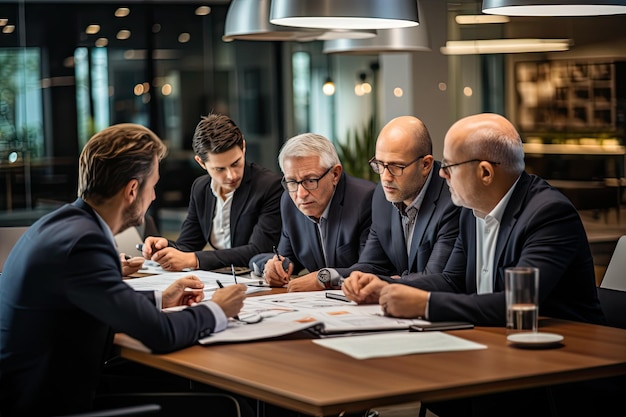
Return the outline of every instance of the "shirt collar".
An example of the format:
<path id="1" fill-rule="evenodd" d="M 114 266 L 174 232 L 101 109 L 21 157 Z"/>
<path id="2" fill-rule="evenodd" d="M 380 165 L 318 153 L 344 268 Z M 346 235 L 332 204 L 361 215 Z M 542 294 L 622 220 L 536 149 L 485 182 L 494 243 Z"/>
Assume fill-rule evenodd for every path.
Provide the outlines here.
<path id="1" fill-rule="evenodd" d="M 505 210 L 507 205 L 510 200 L 516 186 L 519 180 L 519 176 L 518 178 L 503 197 L 494 208 L 494 209 L 485 216 L 485 219 L 490 218 L 494 218 L 500 223 L 504 215 Z M 479 218 L 474 211 L 473 210 L 475 217 Z"/>
<path id="2" fill-rule="evenodd" d="M 333 195 L 331 197 L 320 218 L 321 219 L 318 219 L 312 216 L 307 216 L 312 222 L 317 223 L 323 218 L 326 222 L 327 221 L 329 212 L 330 211 L 330 207 L 334 198 L 336 187 L 335 187 L 333 191 Z"/>
<path id="3" fill-rule="evenodd" d="M 400 215 L 407 216 L 410 211 L 418 212 L 424 199 L 433 174 L 434 169 L 431 170 L 422 188 L 418 194 L 408 207 L 402 202 L 396 203 L 392 203 L 396 209 L 402 214 Z"/>

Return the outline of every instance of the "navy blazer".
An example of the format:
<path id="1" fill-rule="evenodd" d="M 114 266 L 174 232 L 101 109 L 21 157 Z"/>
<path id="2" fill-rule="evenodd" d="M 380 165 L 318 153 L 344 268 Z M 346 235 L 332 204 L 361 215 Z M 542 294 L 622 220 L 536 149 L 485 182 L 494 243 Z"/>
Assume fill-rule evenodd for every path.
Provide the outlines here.
<path id="1" fill-rule="evenodd" d="M 476 283 L 476 221 L 471 209 L 463 209 L 460 218 L 460 232 L 449 260 L 442 274 L 423 276 L 405 284 L 431 291 L 429 304 L 428 319 L 433 321 L 454 320 L 464 320 L 479 325 L 505 326 L 506 322 L 504 283 L 504 268 L 516 266 L 532 266 L 540 269 L 539 314 L 545 316 L 601 324 L 605 323 L 597 296 L 593 261 L 585 230 L 579 215 L 573 205 L 564 195 L 537 176 L 522 173 L 516 185 L 501 222 L 495 250 L 493 293 L 478 295 Z"/>
<path id="2" fill-rule="evenodd" d="M 360 253 L 364 246 L 371 224 L 371 200 L 376 185 L 372 182 L 342 173 L 330 203 L 328 218 L 326 240 L 323 244 L 329 261 L 324 263 L 324 255 L 320 246 L 317 225 L 297 208 L 286 190 L 281 198 L 282 232 L 278 248 L 279 253 L 294 263 L 294 273 L 299 273 L 303 268 L 309 271 L 316 271 L 324 267 L 348 267 L 357 261 Z M 262 270 L 266 261 L 272 257 L 273 253 L 259 254 L 252 259 Z"/>
<path id="3" fill-rule="evenodd" d="M 280 182 L 281 178 L 278 174 L 254 163 L 246 162 L 242 182 L 234 193 L 230 216 L 231 248 L 218 250 L 202 250 L 210 240 L 216 202 L 216 198 L 211 189 L 211 177 L 207 174 L 196 179 L 192 186 L 187 216 L 182 225 L 178 239 L 169 245 L 186 252 L 195 252 L 199 262 L 200 269 L 207 270 L 215 269 L 233 264 L 237 266 L 247 266 L 251 257 L 259 253 L 271 251 L 273 246 L 279 242 L 281 228 L 280 199 L 283 189 Z"/>
<path id="4" fill-rule="evenodd" d="M 199 339 L 210 334 L 215 327 L 215 318 L 208 307 L 201 305 L 172 313 L 163 313 L 155 307 L 154 292 L 136 292 L 122 280 L 119 256 L 114 244 L 106 235 L 92 208 L 79 199 L 41 218 L 30 227 L 16 244 L 7 259 L 0 282 L 0 415 L 54 415 L 71 413 L 89 409 L 105 356 L 111 348 L 113 332 L 123 332 L 139 340 L 155 352 L 168 352 L 192 345 Z"/>
<path id="5" fill-rule="evenodd" d="M 405 275 L 409 273 L 437 273 L 442 272 L 453 248 L 458 232 L 458 219 L 461 208 L 452 203 L 448 187 L 445 180 L 438 175 L 440 164 L 435 161 L 431 178 L 415 222 L 415 226 L 410 249 L 410 256 L 408 255 L 404 237 L 401 215 L 394 205 L 387 200 L 380 183 L 377 187 L 372 198 L 372 223 L 365 247 L 356 264 L 349 268 L 336 269 L 343 277 L 348 276 L 353 270 L 374 273 L 380 275 Z"/>

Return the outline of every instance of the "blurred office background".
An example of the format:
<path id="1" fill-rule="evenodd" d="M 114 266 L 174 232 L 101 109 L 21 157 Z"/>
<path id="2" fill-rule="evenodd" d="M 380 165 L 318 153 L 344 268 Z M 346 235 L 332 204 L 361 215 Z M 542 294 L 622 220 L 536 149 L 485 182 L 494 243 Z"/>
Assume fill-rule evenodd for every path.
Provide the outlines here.
<path id="1" fill-rule="evenodd" d="M 624 131 L 626 119 L 626 15 L 583 17 L 512 17 L 496 23 L 482 23 L 480 0 L 419 0 L 420 26 L 396 44 L 367 40 L 345 42 L 325 39 L 337 37 L 336 33 L 293 34 L 278 41 L 263 33 L 241 39 L 226 27 L 229 7 L 244 0 L 166 1 L 67 0 L 63 1 L 0 1 L 0 226 L 29 224 L 48 211 L 76 197 L 77 159 L 84 143 L 95 132 L 114 123 L 133 122 L 148 126 L 167 142 L 170 151 L 161 168 L 161 179 L 151 212 L 161 229 L 176 229 L 187 205 L 191 181 L 202 172 L 192 159 L 191 138 L 200 116 L 212 112 L 228 114 L 241 128 L 248 143 L 247 158 L 278 171 L 276 156 L 284 140 L 308 130 L 327 136 L 342 148 L 342 159 L 354 174 L 368 176 L 367 159 L 373 155 L 373 142 L 380 127 L 394 117 L 409 114 L 420 117 L 432 133 L 435 157 L 440 160 L 444 133 L 460 117 L 484 111 L 502 113 L 517 125 L 527 146 L 528 170 L 546 177 L 566 193 L 591 221 L 618 233 L 624 181 Z M 254 0 L 246 2 L 266 10 L 271 0 Z M 519 39 L 539 39 L 539 44 L 520 46 Z M 334 84 L 334 94 L 322 89 L 327 80 Z M 358 49 L 359 42 L 371 42 L 376 48 Z M 507 40 L 505 45 L 493 45 L 493 40 Z"/>

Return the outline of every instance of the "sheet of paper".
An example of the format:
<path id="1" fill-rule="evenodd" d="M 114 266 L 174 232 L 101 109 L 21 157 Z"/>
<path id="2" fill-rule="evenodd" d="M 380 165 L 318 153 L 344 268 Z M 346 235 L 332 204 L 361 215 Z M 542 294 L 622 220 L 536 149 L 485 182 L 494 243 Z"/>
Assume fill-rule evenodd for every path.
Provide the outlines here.
<path id="1" fill-rule="evenodd" d="M 231 275 L 223 274 L 200 270 L 196 270 L 189 272 L 165 272 L 158 274 L 145 277 L 124 280 L 127 284 L 136 290 L 141 291 L 159 290 L 163 291 L 176 280 L 185 276 L 193 275 L 199 278 L 205 285 L 204 289 L 205 299 L 210 299 L 214 291 L 220 288 L 216 281 L 218 280 L 225 286 L 234 285 L 234 280 Z M 259 287 L 249 286 L 246 292 L 248 294 L 260 292 L 269 291 L 270 287 Z M 240 276 L 236 279 L 240 282 Z"/>
<path id="2" fill-rule="evenodd" d="M 341 352 L 356 359 L 364 359 L 424 353 L 486 349 L 487 346 L 463 339 L 443 332 L 435 331 L 431 332 L 387 332 L 357 336 L 313 340 L 313 342 L 321 346 Z"/>
<path id="3" fill-rule="evenodd" d="M 205 338 L 199 340 L 199 343 L 205 345 L 223 342 L 240 342 L 264 339 L 282 336 L 304 330 L 321 324 L 322 323 L 310 321 L 298 322 L 299 321 L 286 322 L 281 321 L 275 322 L 267 320 L 252 324 L 247 324 L 234 320 L 230 320 L 227 329 L 221 332 L 213 334 Z"/>

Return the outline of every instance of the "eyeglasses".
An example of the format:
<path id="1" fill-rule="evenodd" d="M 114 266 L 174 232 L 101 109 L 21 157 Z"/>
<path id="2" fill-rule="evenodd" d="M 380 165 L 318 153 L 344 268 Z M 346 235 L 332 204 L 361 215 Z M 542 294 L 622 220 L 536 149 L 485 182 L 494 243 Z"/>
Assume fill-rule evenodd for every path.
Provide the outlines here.
<path id="1" fill-rule="evenodd" d="M 314 190 L 318 188 L 319 182 L 322 178 L 328 174 L 333 167 L 329 167 L 320 177 L 316 178 L 310 178 L 299 181 L 289 180 L 291 181 L 286 181 L 284 177 L 281 181 L 283 188 L 289 192 L 297 192 L 299 184 L 306 190 L 309 191 Z"/>
<path id="2" fill-rule="evenodd" d="M 441 171 L 442 169 L 446 175 L 450 175 L 451 170 L 449 169 L 455 166 L 461 165 L 473 162 L 484 162 L 482 161 L 488 162 L 493 165 L 498 165 L 501 163 L 492 161 L 477 159 L 472 159 L 470 160 L 469 160 L 457 163 L 449 164 L 442 164 L 440 167 Z"/>
<path id="3" fill-rule="evenodd" d="M 407 164 L 403 165 L 392 163 L 387 164 L 372 157 L 368 162 L 372 170 L 376 173 L 382 175 L 382 174 L 386 168 L 391 176 L 402 176 L 404 169 L 413 164 L 428 155 L 422 155 Z"/>

